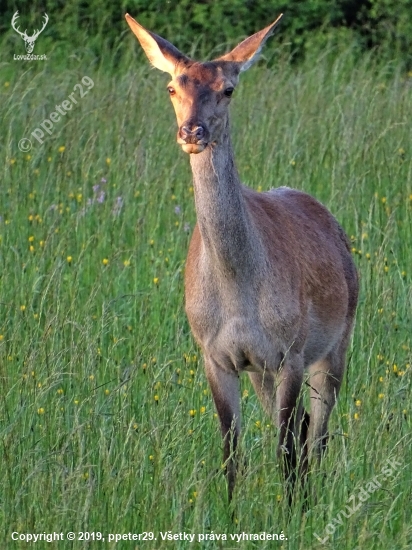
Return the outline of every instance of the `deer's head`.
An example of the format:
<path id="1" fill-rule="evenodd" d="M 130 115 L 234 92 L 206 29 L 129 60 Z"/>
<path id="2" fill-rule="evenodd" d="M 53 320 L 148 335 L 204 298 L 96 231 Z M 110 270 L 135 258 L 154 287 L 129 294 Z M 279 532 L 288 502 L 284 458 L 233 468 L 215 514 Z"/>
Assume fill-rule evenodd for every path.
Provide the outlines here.
<path id="1" fill-rule="evenodd" d="M 149 60 L 159 70 L 169 73 L 172 79 L 167 86 L 176 114 L 178 126 L 177 141 L 186 153 L 201 153 L 209 144 L 218 143 L 227 124 L 230 99 L 238 82 L 240 72 L 245 71 L 256 61 L 263 45 L 276 27 L 282 16 L 278 17 L 276 21 L 264 29 L 246 39 L 227 54 L 211 62 L 196 62 L 183 54 L 173 45 L 159 36 L 147 30 L 134 20 L 130 15 L 126 14 L 128 24 L 139 41 Z"/>

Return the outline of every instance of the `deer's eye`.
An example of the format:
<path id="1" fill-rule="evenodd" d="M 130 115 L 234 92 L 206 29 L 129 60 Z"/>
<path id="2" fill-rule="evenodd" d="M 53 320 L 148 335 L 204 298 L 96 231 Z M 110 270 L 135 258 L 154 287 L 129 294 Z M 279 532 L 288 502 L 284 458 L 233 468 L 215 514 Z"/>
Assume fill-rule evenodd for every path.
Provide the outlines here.
<path id="1" fill-rule="evenodd" d="M 228 88 L 224 90 L 224 95 L 227 97 L 231 97 L 234 91 L 234 88 L 232 87 L 228 87 Z"/>
<path id="2" fill-rule="evenodd" d="M 171 96 L 175 95 L 176 91 L 172 86 L 168 86 L 167 89 L 168 92 L 170 96 Z"/>

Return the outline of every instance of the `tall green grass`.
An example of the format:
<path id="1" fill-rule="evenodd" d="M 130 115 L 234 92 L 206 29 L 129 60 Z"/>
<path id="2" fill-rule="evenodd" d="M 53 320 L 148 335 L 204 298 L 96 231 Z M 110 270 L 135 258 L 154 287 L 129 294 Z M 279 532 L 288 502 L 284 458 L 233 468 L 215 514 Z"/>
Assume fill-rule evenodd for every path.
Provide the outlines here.
<path id="1" fill-rule="evenodd" d="M 276 430 L 263 413 L 246 377 L 242 382 L 243 452 L 247 466 L 240 476 L 232 512 L 227 506 L 225 481 L 221 468 L 221 438 L 198 350 L 192 339 L 183 306 L 183 273 L 186 250 L 196 218 L 188 159 L 175 144 L 175 117 L 166 92 L 167 77 L 144 67 L 104 69 L 71 57 L 63 67 L 48 62 L 14 65 L 7 81 L 0 81 L 1 150 L 0 223 L 0 418 L 2 475 L 0 481 L 0 538 L 2 548 L 27 548 L 25 542 L 12 542 L 10 533 L 103 532 L 107 548 L 188 548 L 188 542 L 162 542 L 159 531 L 202 533 L 286 533 L 287 542 L 203 542 L 201 548 L 374 549 L 404 550 L 412 547 L 410 512 L 411 484 L 411 321 L 412 163 L 410 111 L 412 78 L 398 70 L 396 63 L 383 66 L 370 57 L 357 58 L 349 48 L 346 52 L 329 52 L 296 68 L 282 61 L 270 70 L 256 67 L 243 76 L 232 103 L 232 124 L 238 167 L 244 182 L 259 191 L 286 184 L 307 191 L 328 205 L 350 236 L 361 282 L 359 307 L 344 386 L 330 423 L 331 442 L 320 472 L 313 476 L 313 497 L 307 510 L 301 511 L 299 491 L 295 510 L 289 515 L 276 454 Z M 29 136 L 71 92 L 86 74 L 95 85 L 55 127 L 41 146 Z M 393 472 L 351 518 L 344 518 L 324 544 L 325 529 L 354 496 L 382 471 L 389 457 L 397 462 Z M 157 541 L 107 543 L 107 533 L 138 533 L 153 531 Z M 28 153 L 19 152 L 17 142 L 24 137 L 32 139 L 34 148 Z M 55 542 L 57 548 L 89 548 L 88 543 Z"/>

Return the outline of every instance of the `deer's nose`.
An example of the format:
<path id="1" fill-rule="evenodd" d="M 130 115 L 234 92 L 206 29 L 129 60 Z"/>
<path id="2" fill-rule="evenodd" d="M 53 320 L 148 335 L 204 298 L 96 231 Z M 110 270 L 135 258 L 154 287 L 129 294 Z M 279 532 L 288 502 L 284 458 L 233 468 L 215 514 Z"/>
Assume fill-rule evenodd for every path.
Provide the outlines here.
<path id="1" fill-rule="evenodd" d="M 188 143 L 196 143 L 204 139 L 206 132 L 204 126 L 200 124 L 183 124 L 180 129 L 179 132 L 181 139 Z"/>

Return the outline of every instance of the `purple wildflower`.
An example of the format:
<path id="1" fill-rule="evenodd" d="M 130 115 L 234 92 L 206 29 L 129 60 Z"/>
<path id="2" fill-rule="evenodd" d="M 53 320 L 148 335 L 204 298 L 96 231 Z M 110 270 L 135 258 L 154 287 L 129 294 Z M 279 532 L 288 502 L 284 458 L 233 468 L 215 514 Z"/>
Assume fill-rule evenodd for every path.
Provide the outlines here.
<path id="1" fill-rule="evenodd" d="M 105 193 L 104 191 L 100 191 L 100 192 L 96 200 L 98 203 L 102 204 L 104 202 L 105 198 Z"/>
<path id="2" fill-rule="evenodd" d="M 120 196 L 118 196 L 115 203 L 112 213 L 114 216 L 118 216 L 120 213 L 123 206 L 123 198 Z"/>

